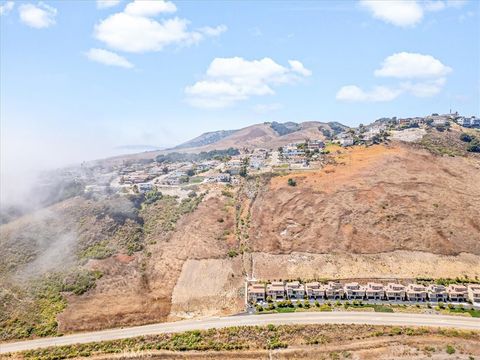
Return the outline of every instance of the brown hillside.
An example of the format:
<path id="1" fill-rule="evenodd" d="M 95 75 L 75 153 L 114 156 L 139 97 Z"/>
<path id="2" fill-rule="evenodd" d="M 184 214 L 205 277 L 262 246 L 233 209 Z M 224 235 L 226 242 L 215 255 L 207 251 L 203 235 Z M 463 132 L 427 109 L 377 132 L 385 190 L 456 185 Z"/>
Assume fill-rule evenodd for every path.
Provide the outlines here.
<path id="1" fill-rule="evenodd" d="M 395 144 L 353 148 L 330 147 L 329 165 L 321 170 L 278 176 L 254 176 L 242 180 L 239 186 L 226 187 L 216 184 L 199 185 L 198 195 L 184 200 L 164 196 L 153 203 L 134 207 L 134 203 L 122 196 L 97 201 L 77 197 L 1 226 L 0 295 L 0 339 L 56 334 L 60 332 L 95 329 L 237 312 L 242 309 L 245 275 L 254 276 L 260 279 L 297 278 L 393 278 L 480 276 L 480 157 L 472 154 L 466 157 L 436 155 L 416 145 Z M 17 285 L 18 275 L 35 275 L 24 270 L 55 271 L 65 270 L 65 265 L 77 271 L 99 271 L 102 275 L 91 288 L 77 294 L 71 291 L 61 293 L 66 297 L 65 307 L 58 303 L 59 290 L 39 299 L 33 288 L 20 289 Z M 288 186 L 289 177 L 297 180 L 297 186 Z M 53 265 L 42 269 L 41 264 Z"/>
<path id="2" fill-rule="evenodd" d="M 295 251 L 318 253 L 342 252 L 357 253 L 377 253 L 398 250 L 415 250 L 441 254 L 457 254 L 461 252 L 480 254 L 480 173 L 478 160 L 459 157 L 441 157 L 404 145 L 376 146 L 365 148 L 356 147 L 342 152 L 335 157 L 339 164 L 315 173 L 275 177 L 259 194 L 252 209 L 251 245 L 254 251 L 273 253 L 289 253 Z M 288 176 L 297 179 L 297 187 L 287 185 Z"/>

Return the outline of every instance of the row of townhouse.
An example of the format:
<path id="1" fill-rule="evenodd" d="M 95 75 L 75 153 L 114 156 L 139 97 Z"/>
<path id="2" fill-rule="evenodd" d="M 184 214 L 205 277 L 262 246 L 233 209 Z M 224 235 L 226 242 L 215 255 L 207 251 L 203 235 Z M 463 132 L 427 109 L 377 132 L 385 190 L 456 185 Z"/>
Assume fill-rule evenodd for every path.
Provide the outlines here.
<path id="1" fill-rule="evenodd" d="M 447 286 L 432 284 L 428 286 L 417 284 L 410 284 L 406 286 L 398 283 L 389 283 L 386 285 L 379 283 L 369 282 L 365 286 L 355 282 L 343 284 L 331 281 L 324 285 L 317 282 L 311 282 L 303 284 L 298 281 L 294 281 L 285 283 L 281 281 L 275 281 L 265 286 L 263 283 L 253 283 L 248 288 L 248 300 L 254 303 L 265 301 L 268 296 L 274 300 L 297 299 L 324 299 L 337 300 L 341 299 L 356 300 L 371 300 L 406 301 L 421 302 L 425 301 L 442 302 L 450 301 L 455 302 L 465 302 L 469 300 L 474 303 L 480 303 L 480 285 L 475 284 L 471 284 L 467 286 L 456 284 Z"/>
<path id="2" fill-rule="evenodd" d="M 456 120 L 458 124 L 464 127 L 480 127 L 480 118 L 474 117 L 476 116 L 472 116 L 470 117 L 461 117 Z"/>

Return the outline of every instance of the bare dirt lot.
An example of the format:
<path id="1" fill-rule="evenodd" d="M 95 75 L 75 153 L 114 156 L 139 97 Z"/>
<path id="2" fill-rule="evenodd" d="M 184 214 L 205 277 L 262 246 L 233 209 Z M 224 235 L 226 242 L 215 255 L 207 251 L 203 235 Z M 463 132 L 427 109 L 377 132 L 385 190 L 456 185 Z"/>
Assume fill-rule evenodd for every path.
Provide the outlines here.
<path id="1" fill-rule="evenodd" d="M 298 278 L 307 279 L 322 278 L 353 279 L 369 278 L 384 279 L 410 279 L 418 277 L 445 278 L 453 278 L 466 275 L 472 278 L 480 275 L 480 256 L 476 255 L 463 253 L 456 256 L 447 256 L 428 253 L 407 251 L 395 251 L 386 253 L 372 254 L 328 254 L 296 253 L 278 255 L 262 253 L 256 253 L 252 254 L 253 262 L 253 278 L 269 280 L 278 279 L 294 279 Z"/>

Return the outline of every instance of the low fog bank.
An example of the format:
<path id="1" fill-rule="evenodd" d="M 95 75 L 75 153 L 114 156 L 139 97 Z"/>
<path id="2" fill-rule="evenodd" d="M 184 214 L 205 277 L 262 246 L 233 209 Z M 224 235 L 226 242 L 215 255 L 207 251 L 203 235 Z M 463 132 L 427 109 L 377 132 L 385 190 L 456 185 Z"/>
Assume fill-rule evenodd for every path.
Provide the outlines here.
<path id="1" fill-rule="evenodd" d="M 154 146 L 144 145 L 114 145 L 93 139 L 71 139 L 61 138 L 54 140 L 48 140 L 39 136 L 19 136 L 11 132 L 7 134 L 2 130 L 0 161 L 0 224 L 10 221 L 9 219 L 56 201 L 56 197 L 66 196 L 69 191 L 78 191 L 75 184 L 63 182 L 61 178 L 55 179 L 60 169 L 71 168 L 78 168 L 85 162 L 126 154 L 147 151 L 159 148 Z"/>

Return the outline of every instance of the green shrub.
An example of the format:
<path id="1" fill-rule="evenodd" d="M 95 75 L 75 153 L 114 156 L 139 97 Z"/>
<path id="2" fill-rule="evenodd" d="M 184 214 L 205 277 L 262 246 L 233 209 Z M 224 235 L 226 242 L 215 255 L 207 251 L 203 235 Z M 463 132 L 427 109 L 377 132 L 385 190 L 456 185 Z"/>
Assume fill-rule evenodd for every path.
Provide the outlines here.
<path id="1" fill-rule="evenodd" d="M 451 345 L 447 345 L 446 348 L 446 352 L 450 355 L 454 354 L 456 352 L 455 348 Z"/>
<path id="2" fill-rule="evenodd" d="M 461 133 L 460 137 L 460 141 L 461 140 L 465 142 L 471 142 L 473 139 L 474 138 L 470 135 L 466 133 Z"/>
<path id="3" fill-rule="evenodd" d="M 295 187 L 297 184 L 296 180 L 292 178 L 289 178 L 287 182 L 289 186 Z"/>
<path id="4" fill-rule="evenodd" d="M 233 249 L 232 249 L 228 251 L 227 255 L 231 258 L 235 257 L 239 255 L 237 250 Z"/>

